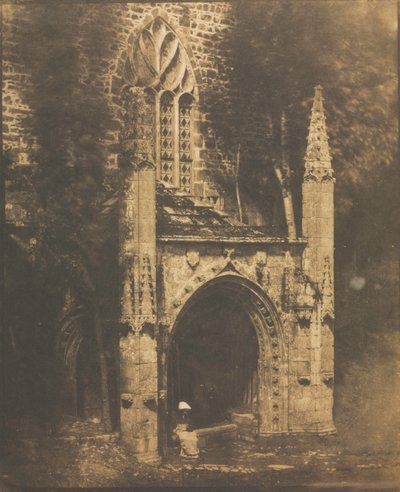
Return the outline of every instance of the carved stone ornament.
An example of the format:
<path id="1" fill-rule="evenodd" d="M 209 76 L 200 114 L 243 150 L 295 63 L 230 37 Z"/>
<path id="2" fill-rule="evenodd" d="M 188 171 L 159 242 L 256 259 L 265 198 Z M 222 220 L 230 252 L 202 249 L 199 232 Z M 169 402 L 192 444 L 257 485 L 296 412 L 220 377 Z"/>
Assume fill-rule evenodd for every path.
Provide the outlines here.
<path id="1" fill-rule="evenodd" d="M 283 270 L 283 280 L 282 303 L 283 308 L 286 312 L 290 312 L 293 305 L 295 301 L 295 292 L 294 281 L 295 269 L 293 257 L 289 251 L 285 251 L 285 257 L 284 262 L 285 266 Z"/>
<path id="2" fill-rule="evenodd" d="M 124 409 L 128 409 L 129 408 L 133 405 L 134 399 L 134 395 L 129 393 L 122 393 L 121 396 L 121 404 Z"/>
<path id="3" fill-rule="evenodd" d="M 315 168 L 331 170 L 331 158 L 329 148 L 328 139 L 323 104 L 322 87 L 320 86 L 315 87 L 315 92 L 310 122 L 305 162 L 306 174 L 305 178 L 315 173 Z"/>
<path id="4" fill-rule="evenodd" d="M 328 323 L 332 323 L 335 319 L 333 308 L 323 308 L 322 314 L 322 318 L 324 322 Z"/>
<path id="5" fill-rule="evenodd" d="M 306 172 L 304 176 L 304 181 L 319 182 L 325 183 L 330 182 L 331 182 L 335 183 L 335 179 L 333 175 L 333 171 L 331 169 L 319 168 L 311 168 L 306 171 Z"/>
<path id="6" fill-rule="evenodd" d="M 231 248 L 225 248 L 223 252 L 223 256 L 228 260 L 233 260 L 234 258 L 235 253 L 235 249 Z"/>
<path id="7" fill-rule="evenodd" d="M 327 373 L 323 373 L 322 378 L 323 382 L 329 387 L 333 387 L 334 380 L 334 376 L 333 372 L 325 372 Z"/>
<path id="8" fill-rule="evenodd" d="M 324 262 L 324 269 L 322 283 L 322 317 L 323 321 L 327 322 L 331 322 L 335 319 L 333 299 L 333 285 L 331 273 L 331 269 L 329 257 L 327 255 Z"/>
<path id="9" fill-rule="evenodd" d="M 306 327 L 310 326 L 311 320 L 312 319 L 313 307 L 311 306 L 299 306 L 295 308 L 296 316 L 298 321 L 301 326 Z"/>
<path id="10" fill-rule="evenodd" d="M 318 181 L 318 177 L 315 175 L 313 170 L 311 169 L 309 170 L 308 170 L 304 176 L 304 181 L 309 181 L 316 182 Z"/>
<path id="11" fill-rule="evenodd" d="M 324 182 L 331 182 L 335 183 L 336 181 L 333 175 L 333 171 L 331 170 L 325 170 L 325 172 L 321 174 L 321 181 Z"/>
<path id="12" fill-rule="evenodd" d="M 120 324 L 130 327 L 131 331 L 138 333 L 142 330 L 145 325 L 154 325 L 156 321 L 155 292 L 154 280 L 149 255 L 145 254 L 140 256 L 136 255 L 132 256 L 127 255 L 124 259 L 124 280 L 121 301 L 121 309 Z M 138 279 L 135 283 L 135 275 Z"/>
<path id="13" fill-rule="evenodd" d="M 308 277 L 301 271 L 297 269 L 296 274 L 296 281 L 297 285 L 296 292 L 296 304 L 294 309 L 296 314 L 297 319 L 299 323 L 302 327 L 307 327 L 310 325 L 315 305 L 315 289 L 312 283 Z"/>
<path id="14" fill-rule="evenodd" d="M 186 259 L 189 266 L 194 270 L 199 264 L 200 259 L 200 255 L 198 251 L 194 250 L 188 250 L 186 253 Z"/>
<path id="15" fill-rule="evenodd" d="M 157 92 L 164 90 L 169 90 L 177 93 L 192 93 L 194 89 L 194 77 L 186 51 L 177 36 L 166 22 L 158 16 L 142 30 L 132 48 L 125 65 L 124 76 L 126 82 L 131 86 L 151 87 Z"/>
<path id="16" fill-rule="evenodd" d="M 302 376 L 298 376 L 298 381 L 300 385 L 305 386 L 309 386 L 311 383 L 311 377 L 308 375 L 300 375 Z"/>
<path id="17" fill-rule="evenodd" d="M 266 266 L 267 262 L 267 253 L 263 251 L 258 251 L 255 256 L 255 261 L 257 266 L 262 267 Z"/>

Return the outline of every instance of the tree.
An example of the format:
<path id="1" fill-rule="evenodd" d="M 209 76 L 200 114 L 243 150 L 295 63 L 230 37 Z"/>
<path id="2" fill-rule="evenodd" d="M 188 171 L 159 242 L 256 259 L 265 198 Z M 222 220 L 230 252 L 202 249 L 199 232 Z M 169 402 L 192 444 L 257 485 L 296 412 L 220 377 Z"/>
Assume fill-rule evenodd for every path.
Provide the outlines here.
<path id="1" fill-rule="evenodd" d="M 111 42 L 100 28 L 100 11 L 85 19 L 82 5 L 57 2 L 49 8 L 46 4 L 25 6 L 24 22 L 19 23 L 19 45 L 21 59 L 31 76 L 31 83 L 26 86 L 24 95 L 32 110 L 24 123 L 35 138 L 33 144 L 31 174 L 26 184 L 30 189 L 32 218 L 36 239 L 36 277 L 42 279 L 41 303 L 38 315 L 43 325 L 42 333 L 53 332 L 65 288 L 71 287 L 90 312 L 94 327 L 95 339 L 98 348 L 101 383 L 103 423 L 107 430 L 111 429 L 109 374 L 105 347 L 101 308 L 102 292 L 101 272 L 108 266 L 104 248 L 110 233 L 109 220 L 103 213 L 105 152 L 103 141 L 110 126 L 111 112 L 105 95 L 84 74 L 94 70 Z"/>
<path id="2" fill-rule="evenodd" d="M 393 392 L 396 385 L 394 368 L 392 378 L 384 383 L 367 368 L 368 377 L 364 377 L 368 356 L 388 367 L 387 338 L 397 340 L 399 280 L 398 245 L 399 229 L 398 223 L 397 106 L 396 3 L 392 1 L 289 0 L 244 2 L 236 3 L 236 25 L 228 42 L 232 47 L 232 58 L 235 68 L 237 101 L 237 127 L 229 129 L 215 116 L 217 126 L 245 148 L 247 135 L 246 113 L 251 118 L 255 108 L 264 118 L 266 128 L 267 156 L 273 154 L 273 140 L 268 141 L 267 120 L 277 120 L 281 111 L 286 112 L 290 166 L 294 175 L 292 179 L 298 222 L 301 216 L 301 184 L 308 123 L 314 85 L 321 84 L 324 89 L 326 115 L 336 181 L 335 194 L 335 269 L 337 321 L 335 331 L 336 377 L 342 397 L 337 399 L 344 409 L 353 384 L 362 388 L 357 395 L 357 405 L 353 400 L 348 407 L 353 409 L 363 405 L 362 398 L 368 398 L 372 388 L 377 396 Z M 270 192 L 271 162 L 267 159 L 245 158 L 244 151 L 241 162 L 243 187 L 251 189 L 261 207 Z M 364 415 L 357 424 L 377 428 L 376 422 L 366 422 Z M 355 419 L 347 414 L 352 429 L 359 415 Z M 397 357 L 394 343 L 390 357 Z M 253 94 L 256 104 L 248 103 Z M 374 373 L 379 375 L 379 367 L 374 367 Z"/>
<path id="3" fill-rule="evenodd" d="M 236 77 L 234 90 L 238 96 L 235 107 L 237 126 L 231 129 L 223 128 L 223 121 L 217 123 L 232 139 L 240 142 L 242 149 L 246 147 L 247 131 L 246 114 L 257 109 L 264 119 L 266 128 L 267 156 L 276 153 L 274 139 L 268 139 L 267 121 L 278 119 L 283 110 L 287 116 L 287 135 L 289 159 L 293 174 L 293 192 L 295 197 L 298 224 L 301 216 L 301 198 L 300 193 L 308 123 L 314 85 L 323 85 L 330 144 L 336 178 L 336 257 L 339 276 L 356 257 L 360 268 L 368 258 L 379 260 L 396 240 L 398 228 L 394 215 L 396 208 L 397 109 L 396 34 L 394 23 L 396 4 L 390 0 L 376 3 L 362 0 L 349 2 L 296 0 L 276 1 L 237 2 L 235 14 L 238 20 L 226 45 L 230 44 Z M 242 155 L 242 186 L 252 190 L 261 205 L 269 191 L 267 175 L 272 166 L 267 157 L 262 159 L 249 156 Z M 370 201 L 373 196 L 374 207 L 372 211 Z"/>

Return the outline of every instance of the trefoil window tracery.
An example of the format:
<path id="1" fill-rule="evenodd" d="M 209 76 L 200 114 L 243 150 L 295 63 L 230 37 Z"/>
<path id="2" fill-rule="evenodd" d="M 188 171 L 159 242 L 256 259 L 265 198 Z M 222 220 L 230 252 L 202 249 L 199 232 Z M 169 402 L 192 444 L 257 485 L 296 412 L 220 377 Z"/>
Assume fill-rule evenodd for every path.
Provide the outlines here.
<path id="1" fill-rule="evenodd" d="M 157 166 L 157 177 L 164 185 L 179 189 L 184 192 L 190 194 L 192 190 L 193 154 L 193 124 L 196 95 L 196 87 L 193 71 L 187 53 L 178 37 L 169 25 L 161 17 L 156 17 L 139 35 L 127 60 L 125 68 L 125 78 L 130 84 L 148 89 L 154 93 L 154 122 L 155 158 Z"/>

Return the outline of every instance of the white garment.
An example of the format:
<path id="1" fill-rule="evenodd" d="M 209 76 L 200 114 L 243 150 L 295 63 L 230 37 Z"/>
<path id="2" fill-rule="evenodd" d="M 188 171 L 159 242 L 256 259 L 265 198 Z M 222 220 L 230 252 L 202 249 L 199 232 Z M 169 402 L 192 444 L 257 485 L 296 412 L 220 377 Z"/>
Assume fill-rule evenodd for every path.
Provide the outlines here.
<path id="1" fill-rule="evenodd" d="M 195 459 L 199 457 L 198 440 L 196 431 L 188 431 L 187 429 L 188 425 L 185 423 L 181 423 L 176 426 L 174 432 L 178 437 L 181 449 L 180 457 L 185 458 Z"/>

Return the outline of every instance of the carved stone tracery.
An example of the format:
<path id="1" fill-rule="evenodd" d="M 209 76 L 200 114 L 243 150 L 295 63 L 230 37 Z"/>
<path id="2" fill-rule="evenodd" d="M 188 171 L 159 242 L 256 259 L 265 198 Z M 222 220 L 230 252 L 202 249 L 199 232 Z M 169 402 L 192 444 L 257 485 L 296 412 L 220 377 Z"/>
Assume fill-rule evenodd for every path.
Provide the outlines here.
<path id="1" fill-rule="evenodd" d="M 308 141 L 305 160 L 306 166 L 306 176 L 308 171 L 322 168 L 326 170 L 331 170 L 331 158 L 329 148 L 327 131 L 323 106 L 322 87 L 318 85 L 315 89 L 315 93 L 311 115 L 311 119 L 309 128 Z"/>
<path id="2" fill-rule="evenodd" d="M 312 167 L 308 169 L 307 170 L 304 176 L 304 181 L 319 182 L 335 182 L 335 179 L 333 175 L 333 169 L 317 168 Z"/>
<path id="3" fill-rule="evenodd" d="M 312 281 L 303 272 L 300 268 L 294 266 L 293 260 L 289 252 L 286 252 L 285 261 L 285 266 L 283 270 L 282 281 L 282 304 L 285 316 L 290 316 L 290 313 L 294 312 L 297 320 L 301 326 L 306 327 L 310 325 L 313 313 L 316 307 L 317 293 L 316 289 Z"/>
<path id="4" fill-rule="evenodd" d="M 330 261 L 328 256 L 326 256 L 324 262 L 324 269 L 321 289 L 322 293 L 322 319 L 325 321 L 333 321 L 335 318 L 334 312 L 333 297 L 333 284 L 331 274 L 331 270 Z"/>
<path id="5" fill-rule="evenodd" d="M 286 346 L 286 339 L 280 323 L 278 314 L 274 309 L 271 303 L 263 299 L 264 295 L 258 287 L 247 279 L 235 273 L 226 272 L 215 276 L 208 282 L 204 283 L 195 291 L 191 289 L 186 290 L 187 295 L 181 304 L 182 310 L 175 307 L 176 317 L 175 324 L 179 324 L 179 319 L 188 306 L 214 285 L 222 288 L 236 304 L 241 304 L 251 318 L 259 343 L 259 359 L 258 370 L 260 390 L 259 396 L 260 412 L 262 417 L 260 433 L 281 432 L 286 430 L 287 421 L 284 397 L 287 386 L 286 359 L 287 355 Z M 258 294 L 253 288 L 260 291 Z"/>
<path id="6" fill-rule="evenodd" d="M 193 93 L 195 85 L 194 74 L 186 51 L 178 37 L 168 24 L 160 17 L 156 17 L 150 24 L 145 27 L 139 35 L 127 59 L 124 74 L 125 79 L 131 86 L 150 87 L 156 91 L 169 90 L 177 94 L 182 93 Z"/>
<path id="7" fill-rule="evenodd" d="M 278 334 L 276 328 L 276 324 L 273 319 L 270 312 L 262 301 L 258 299 L 256 299 L 255 303 L 264 321 L 270 340 L 272 360 L 272 431 L 278 431 L 281 417 L 282 405 L 280 399 L 281 394 L 280 387 L 280 379 L 282 371 L 281 365 L 282 357 L 281 347 L 277 338 Z"/>
<path id="8" fill-rule="evenodd" d="M 150 162 L 144 161 L 129 167 L 125 177 L 125 186 L 123 192 L 120 222 L 121 237 L 120 252 L 121 276 L 122 280 L 120 306 L 121 306 L 120 321 L 121 325 L 126 327 L 128 331 L 139 332 L 146 323 L 156 325 L 155 253 L 155 166 Z"/>
<path id="9" fill-rule="evenodd" d="M 310 279 L 298 268 L 295 273 L 297 287 L 296 292 L 296 304 L 294 308 L 297 319 L 301 326 L 306 327 L 310 325 L 313 313 L 316 306 L 316 291 L 314 286 Z"/>
<path id="10" fill-rule="evenodd" d="M 186 50 L 177 35 L 165 20 L 157 16 L 140 32 L 132 46 L 125 63 L 124 78 L 126 84 L 124 105 L 126 109 L 125 139 L 128 150 L 132 145 L 132 128 L 137 127 L 135 147 L 144 144 L 137 134 L 151 135 L 151 140 L 154 144 L 152 156 L 157 164 L 158 171 L 157 176 L 166 186 L 177 188 L 190 194 L 192 190 L 193 132 L 193 114 L 197 93 L 194 73 Z M 152 117 L 146 117 L 146 126 L 133 120 L 148 112 L 147 107 L 145 112 L 138 111 L 138 106 L 129 101 L 129 95 L 136 91 L 144 91 L 152 96 L 148 96 L 148 105 L 151 109 Z"/>
<path id="11" fill-rule="evenodd" d="M 285 312 L 289 313 L 292 309 L 293 305 L 295 301 L 294 278 L 294 262 L 290 252 L 286 250 L 285 256 L 283 274 L 282 305 Z"/>

